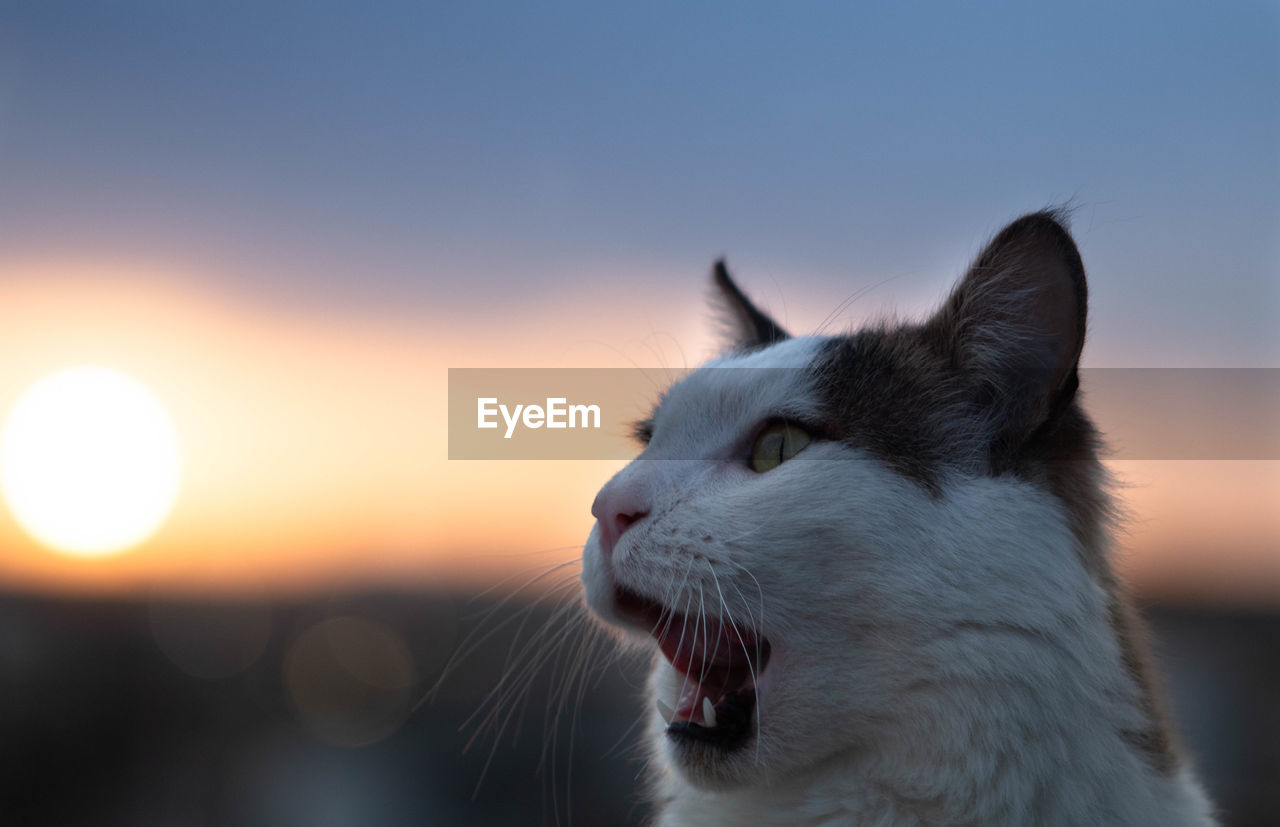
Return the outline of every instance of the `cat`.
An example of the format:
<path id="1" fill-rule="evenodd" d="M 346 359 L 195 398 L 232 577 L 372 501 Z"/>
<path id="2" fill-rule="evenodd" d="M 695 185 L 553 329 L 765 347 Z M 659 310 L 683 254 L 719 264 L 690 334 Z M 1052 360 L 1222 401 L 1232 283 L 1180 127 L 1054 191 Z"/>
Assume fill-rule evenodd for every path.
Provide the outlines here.
<path id="1" fill-rule="evenodd" d="M 582 578 L 587 606 L 600 620 L 654 652 L 648 725 L 654 803 L 660 825 L 1211 825 L 1213 809 L 1171 731 L 1147 666 L 1139 624 L 1109 566 L 1113 509 L 1096 431 L 1081 407 L 1077 369 L 1085 337 L 1087 293 L 1083 264 L 1062 212 L 1042 211 L 1015 220 L 991 240 L 934 315 L 922 323 L 883 322 L 845 336 L 794 338 L 749 300 L 718 261 L 713 279 L 734 330 L 732 350 L 675 383 L 635 431 L 644 450 L 601 489 L 591 509 L 597 521 L 584 547 Z"/>

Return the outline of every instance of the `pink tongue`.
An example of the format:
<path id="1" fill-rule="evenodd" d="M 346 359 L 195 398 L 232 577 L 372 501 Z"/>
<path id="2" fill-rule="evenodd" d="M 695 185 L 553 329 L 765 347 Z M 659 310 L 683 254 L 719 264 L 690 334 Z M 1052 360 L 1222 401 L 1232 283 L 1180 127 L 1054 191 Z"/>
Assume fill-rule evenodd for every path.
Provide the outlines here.
<path id="1" fill-rule="evenodd" d="M 676 709 L 676 719 L 704 723 L 702 698 L 709 697 L 713 706 L 719 703 L 728 692 L 739 687 L 751 677 L 752 672 L 747 653 L 755 651 L 756 641 L 732 625 L 708 618 L 690 619 L 683 616 L 670 616 L 670 622 L 664 622 L 655 634 L 661 649 L 674 668 L 688 677 L 683 685 Z"/>

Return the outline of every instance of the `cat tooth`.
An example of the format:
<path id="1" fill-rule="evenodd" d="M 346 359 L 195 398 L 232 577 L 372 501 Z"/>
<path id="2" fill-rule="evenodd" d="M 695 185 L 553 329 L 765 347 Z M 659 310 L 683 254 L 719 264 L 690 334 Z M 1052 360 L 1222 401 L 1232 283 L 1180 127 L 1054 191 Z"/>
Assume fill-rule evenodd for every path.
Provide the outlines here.
<path id="1" fill-rule="evenodd" d="M 669 725 L 675 718 L 675 710 L 670 706 L 660 699 L 656 699 L 656 703 L 658 711 L 663 721 Z"/>
<path id="2" fill-rule="evenodd" d="M 710 698 L 704 696 L 702 704 L 702 708 L 704 720 L 704 726 L 708 728 L 715 728 L 716 724 L 715 710 Z"/>

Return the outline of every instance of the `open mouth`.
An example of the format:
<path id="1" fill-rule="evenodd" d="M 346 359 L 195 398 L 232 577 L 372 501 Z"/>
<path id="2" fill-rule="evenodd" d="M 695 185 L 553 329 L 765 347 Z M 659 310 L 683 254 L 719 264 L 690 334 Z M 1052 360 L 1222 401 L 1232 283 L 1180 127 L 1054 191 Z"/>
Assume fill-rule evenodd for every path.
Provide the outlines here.
<path id="1" fill-rule="evenodd" d="M 703 615 L 684 615 L 619 585 L 615 590 L 615 608 L 619 615 L 653 635 L 665 657 L 684 678 L 674 706 L 665 699 L 657 699 L 659 712 L 668 723 L 667 733 L 672 738 L 704 742 L 727 750 L 743 745 L 753 730 L 757 679 L 769 660 L 770 644 L 764 637 L 731 621 Z"/>

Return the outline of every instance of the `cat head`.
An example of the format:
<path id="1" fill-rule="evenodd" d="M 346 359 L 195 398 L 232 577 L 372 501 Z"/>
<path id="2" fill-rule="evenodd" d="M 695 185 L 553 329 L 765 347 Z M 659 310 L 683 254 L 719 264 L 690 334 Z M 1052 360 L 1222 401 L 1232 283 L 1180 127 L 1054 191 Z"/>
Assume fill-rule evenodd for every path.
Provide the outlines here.
<path id="1" fill-rule="evenodd" d="M 920 323 L 884 323 L 842 336 L 794 338 L 750 301 L 718 263 L 713 276 L 734 331 L 732 351 L 675 383 L 636 430 L 644 450 L 600 490 L 591 511 L 598 520 L 583 551 L 586 602 L 600 618 L 657 650 L 650 688 L 656 702 L 651 725 L 666 765 L 700 787 L 721 788 L 796 774 L 838 753 L 872 748 L 911 707 L 911 698 L 943 675 L 961 676 L 976 656 L 962 647 L 924 645 L 968 624 L 1011 624 L 1031 629 L 1069 614 L 1080 590 L 1089 589 L 1090 552 L 1106 505 L 1097 478 L 1093 431 L 1076 403 L 1077 367 L 1085 333 L 1086 291 L 1082 261 L 1058 214 L 1043 212 L 1020 218 L 992 239 L 934 316 Z M 983 653 L 983 669 L 1019 668 Z"/>

